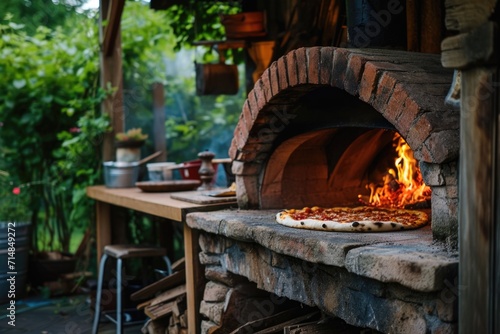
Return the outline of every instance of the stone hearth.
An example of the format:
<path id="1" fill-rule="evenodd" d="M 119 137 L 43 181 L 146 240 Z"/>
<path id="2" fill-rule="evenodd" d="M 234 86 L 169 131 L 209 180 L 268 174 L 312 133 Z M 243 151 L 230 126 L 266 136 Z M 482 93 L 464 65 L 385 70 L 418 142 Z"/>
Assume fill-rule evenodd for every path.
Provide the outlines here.
<path id="1" fill-rule="evenodd" d="M 206 318 L 203 323 L 205 332 L 212 326 L 220 325 L 225 303 L 223 298 L 213 298 L 217 293 L 229 295 L 232 290 L 237 289 L 242 277 L 254 282 L 259 289 L 317 308 L 329 315 L 341 318 L 349 324 L 364 328 L 370 328 L 386 333 L 451 333 L 456 331 L 457 279 L 458 258 L 456 253 L 447 251 L 442 246 L 434 244 L 430 227 L 410 231 L 366 234 L 314 231 L 288 228 L 274 222 L 275 210 L 229 210 L 206 213 L 187 214 L 187 223 L 191 228 L 200 230 L 201 262 L 205 267 L 205 276 L 211 281 L 206 285 L 205 298 L 201 306 L 201 312 Z"/>

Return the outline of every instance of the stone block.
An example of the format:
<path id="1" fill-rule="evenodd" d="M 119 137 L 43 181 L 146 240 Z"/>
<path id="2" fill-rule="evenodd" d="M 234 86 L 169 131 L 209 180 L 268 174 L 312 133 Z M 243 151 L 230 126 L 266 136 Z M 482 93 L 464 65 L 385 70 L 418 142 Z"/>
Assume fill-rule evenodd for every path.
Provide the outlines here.
<path id="1" fill-rule="evenodd" d="M 199 260 L 202 265 L 219 265 L 221 260 L 221 256 L 219 255 L 211 255 L 204 252 L 201 252 L 199 255 Z"/>
<path id="2" fill-rule="evenodd" d="M 206 284 L 204 293 L 203 300 L 207 302 L 223 302 L 225 299 L 228 292 L 230 288 L 227 286 L 223 284 L 218 283 L 211 281 L 210 281 Z"/>
<path id="3" fill-rule="evenodd" d="M 452 129 L 438 132 L 433 132 L 427 139 L 424 143 L 425 145 L 432 154 L 433 162 L 438 163 L 443 163 L 455 160 L 457 160 L 459 155 L 459 148 L 460 144 L 459 131 Z"/>
<path id="4" fill-rule="evenodd" d="M 421 171 L 422 177 L 426 185 L 431 186 L 443 186 L 445 183 L 445 177 L 443 174 L 443 169 L 441 165 L 437 164 L 429 163 L 421 161 L 419 165 Z"/>
<path id="5" fill-rule="evenodd" d="M 451 323 L 458 321 L 458 298 L 449 299 L 447 298 L 441 298 L 436 301 L 436 307 L 438 316 L 442 321 Z"/>
<path id="6" fill-rule="evenodd" d="M 348 252 L 346 259 L 345 266 L 348 271 L 362 276 L 367 277 L 383 282 L 397 282 L 402 285 L 415 290 L 429 292 L 434 291 L 438 291 L 444 287 L 444 282 L 446 278 L 455 274 L 458 267 L 458 260 L 451 258 L 447 255 L 438 253 L 432 254 L 425 252 L 419 252 L 418 247 L 412 247 L 406 246 L 392 246 L 388 247 L 380 246 L 372 246 L 356 248 Z M 397 261 L 392 260 L 397 258 Z"/>
<path id="7" fill-rule="evenodd" d="M 214 322 L 206 320 L 202 320 L 201 323 L 200 328 L 201 334 L 206 334 L 210 333 L 213 328 L 218 327 Z"/>
<path id="8" fill-rule="evenodd" d="M 432 230 L 434 238 L 438 240 L 451 242 L 454 245 L 458 239 L 458 199 L 456 198 L 452 199 L 447 197 L 447 190 L 445 186 L 441 187 L 433 187 L 433 191 L 431 204 L 432 214 Z"/>
<path id="9" fill-rule="evenodd" d="M 205 277 L 212 281 L 223 283 L 225 285 L 232 287 L 242 281 L 246 281 L 246 279 L 240 276 L 227 271 L 220 266 L 205 266 Z"/>
<path id="10" fill-rule="evenodd" d="M 221 319 L 223 312 L 224 306 L 224 302 L 218 302 L 214 303 L 203 301 L 201 301 L 200 306 L 200 311 L 199 309 L 200 314 L 204 316 L 216 324 L 219 325 L 221 324 Z"/>
<path id="11" fill-rule="evenodd" d="M 213 254 L 223 254 L 225 250 L 228 245 L 226 243 L 230 241 L 226 239 L 219 236 L 213 236 L 206 233 L 200 233 L 199 240 L 199 244 L 201 249 L 204 253 Z"/>

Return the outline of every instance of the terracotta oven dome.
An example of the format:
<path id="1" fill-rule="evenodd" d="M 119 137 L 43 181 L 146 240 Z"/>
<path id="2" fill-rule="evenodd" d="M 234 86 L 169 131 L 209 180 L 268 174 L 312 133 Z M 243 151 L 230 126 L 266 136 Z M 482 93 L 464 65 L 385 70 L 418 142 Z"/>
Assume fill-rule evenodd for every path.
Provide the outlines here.
<path id="1" fill-rule="evenodd" d="M 419 164 L 424 182 L 432 189 L 431 205 L 433 238 L 447 241 L 455 246 L 457 237 L 457 165 L 459 149 L 459 112 L 445 104 L 445 97 L 452 81 L 453 72 L 441 67 L 440 56 L 391 50 L 346 49 L 330 47 L 314 47 L 294 50 L 272 64 L 256 83 L 244 104 L 229 152 L 236 177 L 238 205 L 242 209 L 276 209 L 316 205 L 325 206 L 356 204 L 358 194 L 366 192 L 365 185 L 378 176 L 394 158 L 390 150 L 395 132 L 406 140 Z"/>

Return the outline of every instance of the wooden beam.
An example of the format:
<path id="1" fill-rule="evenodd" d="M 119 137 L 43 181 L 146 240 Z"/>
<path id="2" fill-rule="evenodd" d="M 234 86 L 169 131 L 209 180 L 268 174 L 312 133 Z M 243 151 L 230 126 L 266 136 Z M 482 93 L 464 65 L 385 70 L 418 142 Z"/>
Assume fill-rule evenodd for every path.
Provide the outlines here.
<path id="1" fill-rule="evenodd" d="M 111 0 L 111 5 L 108 10 L 106 20 L 107 22 L 105 27 L 104 38 L 102 42 L 102 49 L 105 56 L 108 57 L 113 54 L 113 50 L 117 44 L 117 38 L 120 28 L 121 17 L 122 15 L 125 3 L 125 0 Z"/>
<path id="2" fill-rule="evenodd" d="M 153 94 L 153 114 L 154 120 L 153 124 L 154 142 L 155 151 L 162 151 L 161 155 L 155 160 L 160 162 L 167 161 L 166 137 L 165 128 L 165 107 L 164 86 L 160 83 L 154 83 L 152 88 Z"/>
<path id="3" fill-rule="evenodd" d="M 478 333 L 500 333 L 500 321 L 498 315 L 500 311 L 500 265 L 498 261 L 500 253 L 500 205 L 499 201 L 500 179 L 498 168 L 500 161 L 500 113 L 498 81 L 500 77 L 498 58 L 495 53 L 498 46 L 496 22 L 488 22 L 496 1 L 490 0 L 467 1 L 461 0 L 447 0 L 446 22 L 448 29 L 458 30 L 461 34 L 445 39 L 442 44 L 442 66 L 461 69 L 460 140 L 459 196 L 460 200 L 459 221 L 459 254 L 460 258 L 458 282 L 450 282 L 458 293 L 459 334 Z"/>
<path id="4" fill-rule="evenodd" d="M 198 256 L 201 250 L 199 244 L 199 231 L 191 229 L 187 224 L 184 224 L 184 244 L 185 254 L 187 298 L 187 302 L 188 334 L 196 334 L 200 333 L 201 327 L 201 317 L 199 310 L 205 284 L 204 271 L 204 267 L 199 263 Z"/>
<path id="5" fill-rule="evenodd" d="M 108 96 L 101 104 L 101 112 L 109 115 L 111 123 L 112 131 L 104 135 L 103 142 L 103 161 L 115 160 L 114 138 L 115 134 L 124 130 L 123 95 L 123 84 L 121 52 L 121 48 L 115 47 L 108 50 L 112 54 L 105 55 L 101 46 L 100 54 L 100 59 L 101 73 L 100 84 L 102 88 L 107 90 L 111 87 L 114 87 L 114 92 Z M 99 33 L 100 41 L 102 47 L 105 36 L 105 30 L 104 26 L 109 10 L 112 5 L 111 0 L 100 0 Z M 118 29 L 113 40 L 115 46 L 121 44 L 121 35 Z"/>

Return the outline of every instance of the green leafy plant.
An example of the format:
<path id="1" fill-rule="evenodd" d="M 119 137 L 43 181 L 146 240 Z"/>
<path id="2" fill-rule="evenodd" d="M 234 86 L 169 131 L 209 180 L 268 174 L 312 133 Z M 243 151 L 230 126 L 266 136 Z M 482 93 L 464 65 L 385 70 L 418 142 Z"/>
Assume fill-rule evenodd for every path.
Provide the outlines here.
<path id="1" fill-rule="evenodd" d="M 41 250 L 56 250 L 69 251 L 71 236 L 75 228 L 73 199 L 73 195 L 79 188 L 80 176 L 92 169 L 98 160 L 85 160 L 85 156 L 79 158 L 81 163 L 78 168 L 68 172 L 61 168 L 60 160 L 67 157 L 59 150 L 67 139 L 58 134 L 77 129 L 80 117 L 97 109 L 106 93 L 101 90 L 98 83 L 99 75 L 98 47 L 95 41 L 97 37 L 97 30 L 91 19 L 74 20 L 74 29 L 51 29 L 40 26 L 33 35 L 28 35 L 23 25 L 11 21 L 11 17 L 7 16 L 6 20 L 0 22 L 0 92 L 0 169 L 7 171 L 18 184 L 31 185 L 27 194 L 28 210 L 33 226 L 32 248 L 34 252 Z M 86 217 L 78 225 L 89 224 L 90 217 Z M 76 160 L 69 162 L 76 165 Z M 95 150 L 95 145 L 87 144 L 91 146 Z"/>

